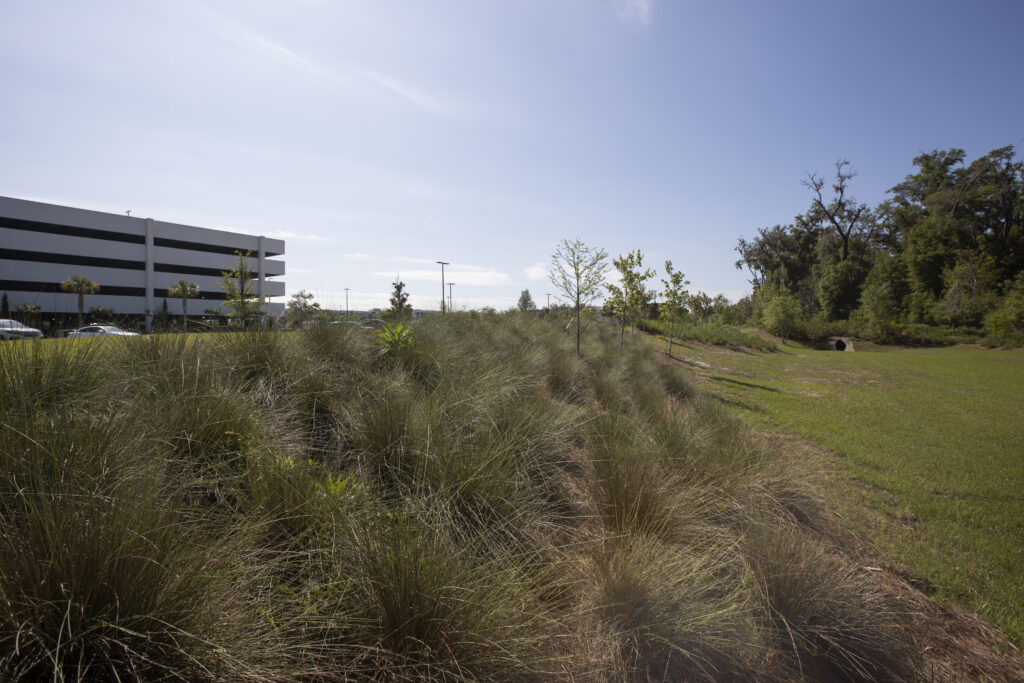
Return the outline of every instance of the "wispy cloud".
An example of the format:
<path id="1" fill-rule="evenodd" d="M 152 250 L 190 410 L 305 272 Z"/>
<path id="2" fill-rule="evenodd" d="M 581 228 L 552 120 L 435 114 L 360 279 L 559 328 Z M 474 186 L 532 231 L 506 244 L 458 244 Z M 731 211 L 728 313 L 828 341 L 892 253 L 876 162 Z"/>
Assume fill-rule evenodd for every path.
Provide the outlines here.
<path id="1" fill-rule="evenodd" d="M 623 22 L 635 24 L 643 27 L 647 27 L 651 24 L 653 13 L 653 6 L 656 0 L 617 0 L 618 4 L 618 13 L 620 18 Z"/>
<path id="2" fill-rule="evenodd" d="M 267 236 L 278 239 L 327 243 L 336 242 L 337 240 L 333 238 L 313 233 L 298 233 L 290 231 L 276 231 L 267 233 Z"/>
<path id="3" fill-rule="evenodd" d="M 443 107 L 438 100 L 395 78 L 380 73 L 371 69 L 355 66 L 349 66 L 350 70 L 363 78 L 400 96 L 415 105 L 432 113 L 439 114 L 443 113 Z"/>
<path id="4" fill-rule="evenodd" d="M 246 44 L 267 56 L 275 60 L 297 69 L 303 70 L 316 76 L 326 78 L 333 78 L 334 76 L 328 69 L 314 62 L 299 55 L 284 45 L 238 24 L 222 20 L 222 24 L 229 35 L 237 41 Z"/>
<path id="5" fill-rule="evenodd" d="M 453 283 L 456 287 L 460 285 L 489 287 L 509 284 L 511 280 L 509 276 L 492 268 L 474 267 L 464 267 L 446 270 L 445 276 L 446 282 Z M 402 270 L 397 273 L 383 271 L 375 272 L 374 275 L 389 277 L 397 276 L 403 281 L 435 281 L 440 282 L 440 269 L 414 269 L 412 270 Z"/>
<path id="6" fill-rule="evenodd" d="M 440 99 L 393 76 L 355 64 L 344 64 L 341 72 L 302 56 L 287 46 L 225 17 L 218 17 L 218 21 L 223 31 L 230 39 L 254 49 L 268 57 L 289 66 L 338 85 L 352 84 L 353 80 L 364 82 L 378 88 L 382 88 L 420 108 L 434 114 L 442 114 L 449 113 L 450 107 L 446 106 Z"/>
<path id="7" fill-rule="evenodd" d="M 549 266 L 547 262 L 539 262 L 539 263 L 526 267 L 523 271 L 525 278 L 530 281 L 544 281 L 548 279 L 549 273 Z"/>
<path id="8" fill-rule="evenodd" d="M 412 257 L 400 257 L 395 258 L 398 262 L 405 263 L 430 264 L 437 263 L 437 260 L 430 259 L 426 258 Z"/>

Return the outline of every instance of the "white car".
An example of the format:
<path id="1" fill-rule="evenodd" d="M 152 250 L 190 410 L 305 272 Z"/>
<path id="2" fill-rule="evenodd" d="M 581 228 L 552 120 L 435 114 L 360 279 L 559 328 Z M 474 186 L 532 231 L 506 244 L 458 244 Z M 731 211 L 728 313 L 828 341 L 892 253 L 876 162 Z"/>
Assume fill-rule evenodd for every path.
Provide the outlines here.
<path id="1" fill-rule="evenodd" d="M 0 319 L 0 339 L 9 340 L 36 338 L 40 338 L 44 335 L 40 330 L 25 325 L 18 321 L 10 319 Z"/>
<path id="2" fill-rule="evenodd" d="M 83 337 L 112 336 L 138 336 L 138 333 L 124 330 L 119 327 L 111 325 L 89 325 L 68 333 L 67 336 L 76 338 Z"/>

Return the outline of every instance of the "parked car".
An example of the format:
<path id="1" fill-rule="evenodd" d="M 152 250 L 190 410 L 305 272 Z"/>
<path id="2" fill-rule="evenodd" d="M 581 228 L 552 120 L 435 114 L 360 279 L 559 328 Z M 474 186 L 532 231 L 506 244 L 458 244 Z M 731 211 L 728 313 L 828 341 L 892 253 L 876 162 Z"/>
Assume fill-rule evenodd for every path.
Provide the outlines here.
<path id="1" fill-rule="evenodd" d="M 363 329 L 371 329 L 382 330 L 388 323 L 379 319 L 374 318 L 372 319 L 362 319 L 357 321 L 351 320 L 334 321 L 329 324 L 333 325 L 351 326 Z"/>
<path id="2" fill-rule="evenodd" d="M 28 326 L 18 321 L 10 319 L 0 319 L 0 339 L 9 340 L 36 338 L 40 338 L 44 335 L 40 330 Z"/>
<path id="3" fill-rule="evenodd" d="M 119 327 L 111 325 L 89 325 L 68 333 L 67 336 L 76 338 L 83 337 L 112 336 L 138 336 L 138 333 L 124 330 Z"/>

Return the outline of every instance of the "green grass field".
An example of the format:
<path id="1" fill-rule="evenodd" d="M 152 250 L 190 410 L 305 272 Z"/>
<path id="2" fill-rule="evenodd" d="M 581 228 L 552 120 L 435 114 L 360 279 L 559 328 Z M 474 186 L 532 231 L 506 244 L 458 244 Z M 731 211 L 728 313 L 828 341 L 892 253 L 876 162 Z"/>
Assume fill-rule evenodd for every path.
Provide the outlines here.
<path id="1" fill-rule="evenodd" d="M 937 598 L 973 610 L 1004 630 L 1017 645 L 1024 641 L 1024 354 L 967 347 L 912 349 L 857 344 L 857 353 L 822 351 L 791 343 L 777 352 L 746 351 L 688 343 L 676 347 L 675 356 L 694 365 L 703 389 L 728 405 L 734 413 L 757 428 L 825 448 L 805 450 L 819 454 L 821 475 L 834 507 L 865 540 L 908 569 L 911 577 Z"/>

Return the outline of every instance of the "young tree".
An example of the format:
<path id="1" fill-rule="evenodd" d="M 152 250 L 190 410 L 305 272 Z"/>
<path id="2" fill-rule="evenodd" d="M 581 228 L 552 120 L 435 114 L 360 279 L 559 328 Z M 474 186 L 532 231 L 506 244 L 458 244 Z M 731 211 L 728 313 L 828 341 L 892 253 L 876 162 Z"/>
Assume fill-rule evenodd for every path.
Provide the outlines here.
<path id="1" fill-rule="evenodd" d="M 664 287 L 662 294 L 664 299 L 660 307 L 660 317 L 670 323 L 670 333 L 668 355 L 671 358 L 675 326 L 687 312 L 687 306 L 689 298 L 689 294 L 685 287 L 690 284 L 681 271 L 675 271 L 670 260 L 666 260 L 665 265 L 666 279 L 662 279 Z"/>
<path id="2" fill-rule="evenodd" d="M 631 329 L 637 317 L 646 317 L 647 307 L 657 294 L 656 290 L 649 290 L 645 288 L 645 282 L 655 276 L 655 271 L 650 269 L 642 270 L 643 256 L 639 249 L 627 255 L 625 262 L 622 266 L 616 265 L 622 275 L 622 279 L 627 303 L 629 307 L 631 318 Z M 623 260 L 621 256 L 619 261 Z"/>
<path id="3" fill-rule="evenodd" d="M 168 302 L 166 296 L 162 300 L 161 306 L 154 317 L 154 322 L 156 329 L 165 333 L 169 328 L 170 324 L 170 318 Z"/>
<path id="4" fill-rule="evenodd" d="M 566 297 L 573 309 L 576 327 L 576 354 L 580 357 L 581 315 L 583 307 L 590 305 L 598 295 L 605 276 L 607 252 L 602 249 L 589 248 L 577 238 L 572 241 L 565 239 L 560 243 L 552 257 L 552 270 L 550 274 L 550 280 L 553 286 Z"/>
<path id="5" fill-rule="evenodd" d="M 194 299 L 199 297 L 199 287 L 197 283 L 187 281 L 182 279 L 168 288 L 167 293 L 169 297 L 182 299 L 183 321 L 183 330 L 187 331 L 187 302 L 190 298 Z"/>
<path id="6" fill-rule="evenodd" d="M 248 268 L 247 258 L 251 252 L 244 253 L 236 251 L 237 259 L 235 267 L 222 272 L 222 279 L 218 284 L 226 294 L 224 305 L 231 309 L 230 317 L 241 327 L 246 328 L 260 315 L 264 301 L 263 297 L 257 297 L 254 291 L 253 280 L 253 274 Z"/>
<path id="7" fill-rule="evenodd" d="M 7 292 L 4 292 L 2 299 L 0 302 L 0 318 L 9 319 L 10 317 L 10 312 L 9 301 Z"/>
<path id="8" fill-rule="evenodd" d="M 407 303 L 409 295 L 405 290 L 405 284 L 396 278 L 393 284 L 393 291 L 390 298 L 390 307 L 385 314 L 393 321 L 399 322 L 408 319 L 412 317 L 412 306 Z"/>
<path id="9" fill-rule="evenodd" d="M 93 281 L 83 276 L 75 276 L 61 283 L 60 287 L 63 292 L 77 294 L 78 322 L 78 327 L 83 327 L 84 297 L 87 294 L 96 294 L 99 290 L 99 285 Z"/>
<path id="10" fill-rule="evenodd" d="M 286 314 L 289 327 L 296 328 L 309 321 L 314 321 L 322 311 L 319 303 L 312 301 L 314 295 L 304 290 L 300 290 L 293 294 L 287 305 Z"/>
<path id="11" fill-rule="evenodd" d="M 619 350 L 621 354 L 624 337 L 624 331 L 628 314 L 628 304 L 625 289 L 616 285 L 610 283 L 605 285 L 610 295 L 606 303 L 606 308 L 610 311 L 611 315 L 618 319 L 620 326 L 620 345 Z"/>
<path id="12" fill-rule="evenodd" d="M 528 289 L 524 289 L 521 293 L 517 305 L 519 311 L 525 312 L 536 309 L 536 306 Z"/>
<path id="13" fill-rule="evenodd" d="M 645 289 L 644 284 L 647 280 L 653 277 L 655 273 L 649 269 L 642 271 L 642 254 L 639 249 L 613 260 L 613 265 L 620 272 L 622 284 L 621 288 L 615 285 L 607 284 L 605 286 L 611 294 L 610 304 L 620 323 L 620 352 L 622 347 L 625 326 L 628 321 L 631 325 L 640 312 L 654 296 L 654 292 Z"/>

